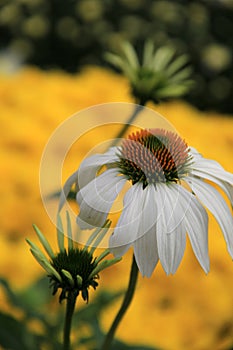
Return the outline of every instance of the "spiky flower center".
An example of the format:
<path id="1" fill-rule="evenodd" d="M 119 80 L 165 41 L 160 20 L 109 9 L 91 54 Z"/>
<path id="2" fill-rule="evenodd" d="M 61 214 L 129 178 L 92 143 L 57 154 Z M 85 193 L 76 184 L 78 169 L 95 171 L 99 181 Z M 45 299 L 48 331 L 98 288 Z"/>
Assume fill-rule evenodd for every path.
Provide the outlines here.
<path id="1" fill-rule="evenodd" d="M 88 301 L 88 289 L 91 285 L 94 289 L 99 285 L 95 280 L 98 276 L 89 277 L 91 273 L 97 265 L 96 260 L 88 250 L 82 250 L 77 248 L 75 249 L 65 250 L 60 252 L 55 256 L 51 262 L 51 264 L 59 274 L 62 278 L 62 282 L 57 280 L 55 276 L 51 276 L 51 283 L 54 289 L 53 294 L 57 292 L 58 288 L 61 288 L 62 290 L 60 297 L 60 302 L 64 299 L 69 291 L 73 291 L 78 295 L 81 291 L 83 299 Z M 64 274 L 64 270 L 69 272 L 72 278 L 73 282 Z"/>
<path id="2" fill-rule="evenodd" d="M 147 130 L 141 130 L 128 136 L 128 139 L 124 140 L 120 149 L 118 165 L 122 174 L 123 174 L 134 184 L 138 182 L 142 183 L 144 189 L 148 184 L 162 182 L 177 182 L 188 173 L 190 164 L 190 158 L 187 145 L 176 133 L 162 129 L 151 129 Z"/>

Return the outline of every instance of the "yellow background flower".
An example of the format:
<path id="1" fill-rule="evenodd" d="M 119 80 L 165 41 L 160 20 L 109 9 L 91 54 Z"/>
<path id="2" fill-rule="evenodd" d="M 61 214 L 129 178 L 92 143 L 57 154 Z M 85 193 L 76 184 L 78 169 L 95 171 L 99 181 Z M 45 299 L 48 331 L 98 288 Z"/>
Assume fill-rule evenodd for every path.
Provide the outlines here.
<path id="1" fill-rule="evenodd" d="M 0 141 L 1 173 L 0 190 L 1 205 L 0 218 L 0 275 L 8 278 L 14 288 L 19 288 L 27 285 L 41 275 L 41 269 L 33 260 L 24 241 L 25 237 L 34 238 L 32 223 L 36 223 L 47 236 L 52 245 L 56 245 L 55 229 L 47 215 L 40 198 L 39 179 L 39 171 L 40 159 L 45 145 L 55 128 L 73 114 L 82 109 L 97 104 L 109 102 L 132 102 L 126 80 L 108 71 L 94 67 L 89 67 L 79 74 L 71 75 L 58 71 L 44 72 L 34 68 L 25 68 L 11 76 L 0 75 L 1 136 Z M 172 350 L 223 350 L 233 344 L 233 265 L 219 227 L 211 215 L 209 229 L 209 246 L 211 266 L 210 273 L 206 276 L 195 259 L 190 246 L 186 251 L 180 267 L 175 275 L 167 277 L 160 266 L 155 271 L 151 279 L 139 279 L 138 289 L 132 306 L 120 326 L 117 336 L 127 341 L 137 342 Z M 156 110 L 171 122 L 188 144 L 198 149 L 205 157 L 217 160 L 228 171 L 233 172 L 232 154 L 233 142 L 233 119 L 213 112 L 203 113 L 182 102 L 176 101 L 158 106 L 151 104 L 147 106 Z M 101 274 L 101 287 L 121 289 L 126 287 L 131 257 L 130 251 L 121 263 Z M 85 147 L 78 154 L 77 150 L 72 151 L 65 163 L 64 172 L 64 181 L 76 168 Z M 104 316 L 102 324 L 105 329 L 109 327 L 119 305 L 116 303 Z M 94 145 L 99 140 L 92 137 L 87 141 Z M 1 308 L 7 309 L 2 300 Z M 104 136 L 98 135 L 99 139 Z"/>

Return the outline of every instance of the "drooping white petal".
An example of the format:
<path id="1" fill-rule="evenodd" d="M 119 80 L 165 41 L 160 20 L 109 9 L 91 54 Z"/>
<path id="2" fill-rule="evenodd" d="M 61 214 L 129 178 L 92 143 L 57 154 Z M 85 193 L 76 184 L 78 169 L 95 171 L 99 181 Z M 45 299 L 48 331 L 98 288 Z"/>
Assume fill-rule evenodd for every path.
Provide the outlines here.
<path id="1" fill-rule="evenodd" d="M 191 175 L 199 177 L 203 179 L 209 180 L 213 182 L 219 186 L 226 194 L 230 200 L 230 201 L 233 206 L 233 186 L 226 182 L 218 179 L 217 177 L 211 175 L 200 170 L 193 170 Z"/>
<path id="2" fill-rule="evenodd" d="M 180 185 L 179 190 L 181 197 L 180 203 L 183 209 L 185 226 L 195 255 L 206 274 L 209 270 L 209 266 L 208 241 L 208 216 L 205 209 L 192 193 L 188 192 L 184 187 L 183 189 Z M 179 186 L 178 184 L 174 186 Z"/>
<path id="3" fill-rule="evenodd" d="M 118 176 L 118 172 L 114 169 L 109 169 L 94 179 L 90 182 L 78 192 L 76 198 L 78 203 L 80 207 L 80 211 L 77 218 L 77 222 L 82 229 L 89 229 L 95 227 L 101 227 L 104 223 L 107 217 L 113 203 L 115 199 L 119 193 L 122 189 L 126 181 L 125 177 Z"/>
<path id="4" fill-rule="evenodd" d="M 112 247 L 111 246 L 110 251 L 115 257 L 119 258 L 117 257 L 122 257 L 128 250 L 130 248 L 131 244 L 129 244 L 122 246 Z"/>
<path id="5" fill-rule="evenodd" d="M 225 169 L 217 162 L 213 160 L 207 159 L 199 155 L 197 155 L 196 151 L 190 150 L 190 154 L 192 155 L 193 159 L 192 169 L 197 171 L 201 171 L 202 173 L 209 174 L 223 181 L 225 181 L 232 185 L 233 185 L 233 175 L 229 172 L 225 171 Z"/>
<path id="6" fill-rule="evenodd" d="M 231 205 L 233 210 L 233 186 L 227 183 L 225 183 L 224 186 L 226 190 L 224 190 L 227 194 L 230 199 Z"/>
<path id="7" fill-rule="evenodd" d="M 143 208 L 144 202 L 144 192 L 141 184 L 137 183 L 130 188 L 126 193 L 124 197 L 123 206 L 123 210 L 119 219 L 116 227 L 112 236 L 110 237 L 109 244 L 110 249 L 115 248 L 113 247 L 129 246 L 137 239 L 138 235 L 139 225 Z"/>
<path id="8" fill-rule="evenodd" d="M 215 188 L 201 180 L 195 178 L 191 178 L 187 180 L 188 181 L 193 191 L 204 205 L 210 210 L 218 222 L 224 235 L 225 240 L 227 244 L 228 250 L 233 259 L 233 218 L 229 208 L 223 198 L 220 194 Z"/>
<path id="9" fill-rule="evenodd" d="M 61 192 L 59 202 L 59 206 L 58 211 L 60 211 L 64 205 L 68 196 L 69 193 L 74 183 L 76 183 L 78 179 L 78 171 L 76 171 L 67 179 Z"/>
<path id="10" fill-rule="evenodd" d="M 134 253 L 136 262 L 141 273 L 144 276 L 150 277 L 159 259 L 158 254 L 156 231 L 157 210 L 156 203 L 156 190 L 154 185 L 149 185 L 143 190 L 144 198 L 144 205 L 142 213 L 139 224 L 138 235 L 139 238 L 133 243 L 134 249 Z"/>
<path id="11" fill-rule="evenodd" d="M 157 207 L 158 211 L 157 218 L 157 240 L 159 257 L 162 265 L 164 269 L 167 274 L 174 273 L 177 269 L 183 256 L 186 242 L 185 235 L 185 229 L 183 221 L 183 213 L 180 208 L 178 200 L 178 191 L 170 189 L 174 186 L 170 184 L 171 188 L 166 184 L 156 184 L 157 194 Z"/>
<path id="12" fill-rule="evenodd" d="M 168 235 L 172 235 L 175 241 L 173 256 L 171 268 L 171 273 L 175 273 L 183 257 L 185 249 L 186 243 L 186 232 L 184 220 L 184 213 L 183 209 L 180 204 L 180 186 L 175 187 L 173 184 L 166 188 L 167 194 L 168 202 L 171 206 L 171 212 L 169 213 L 169 209 L 165 212 L 169 214 L 167 217 L 167 225 Z"/>
<path id="13" fill-rule="evenodd" d="M 119 160 L 117 154 L 116 156 L 117 151 L 117 147 L 111 147 L 106 153 L 102 154 L 97 154 L 86 158 L 82 161 L 78 170 L 78 178 L 77 180 L 79 189 L 80 189 L 86 185 L 91 181 L 97 176 L 97 173 L 101 166 L 113 163 Z"/>
<path id="14" fill-rule="evenodd" d="M 111 147 L 106 153 L 102 154 L 97 154 L 86 158 L 81 162 L 80 166 L 66 181 L 61 192 L 59 203 L 59 212 L 64 205 L 68 195 L 73 185 L 76 184 L 77 190 L 78 191 L 85 186 L 97 176 L 97 173 L 101 166 L 108 164 L 114 163 L 118 160 L 118 156 L 116 155 L 117 147 Z"/>

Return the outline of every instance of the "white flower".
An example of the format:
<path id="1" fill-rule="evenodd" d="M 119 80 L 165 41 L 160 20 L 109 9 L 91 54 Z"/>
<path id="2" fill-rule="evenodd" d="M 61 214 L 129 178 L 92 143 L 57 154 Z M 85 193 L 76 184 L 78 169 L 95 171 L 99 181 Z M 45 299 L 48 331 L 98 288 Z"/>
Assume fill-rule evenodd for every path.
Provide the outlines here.
<path id="1" fill-rule="evenodd" d="M 124 185 L 128 182 L 132 185 L 124 196 L 122 212 L 109 242 L 110 249 L 117 256 L 122 256 L 132 245 L 138 267 L 142 275 L 150 276 L 159 260 L 167 274 L 175 273 L 180 263 L 184 253 L 187 233 L 195 255 L 205 272 L 209 272 L 208 237 L 208 217 L 205 207 L 214 215 L 221 228 L 230 254 L 233 259 L 233 220 L 231 211 L 226 202 L 221 195 L 211 183 L 218 185 L 233 203 L 233 175 L 222 168 L 217 162 L 204 158 L 193 148 L 188 148 L 187 144 L 175 133 L 159 129 L 141 130 L 125 139 L 120 147 L 112 147 L 108 152 L 88 157 L 81 164 L 80 168 L 65 183 L 62 203 L 69 192 L 73 183 L 76 183 L 78 190 L 76 198 L 80 208 L 77 223 L 84 229 L 94 226 L 102 227 L 118 194 L 122 191 Z M 100 167 L 103 171 L 99 173 Z"/>

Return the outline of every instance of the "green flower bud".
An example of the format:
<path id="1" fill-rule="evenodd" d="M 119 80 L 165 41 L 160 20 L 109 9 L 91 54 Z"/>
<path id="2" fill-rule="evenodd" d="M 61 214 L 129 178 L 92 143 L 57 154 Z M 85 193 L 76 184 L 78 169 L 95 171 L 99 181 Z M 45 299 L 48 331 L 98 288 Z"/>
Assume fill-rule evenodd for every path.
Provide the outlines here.
<path id="1" fill-rule="evenodd" d="M 164 99 L 180 97 L 189 91 L 193 84 L 190 77 L 192 71 L 190 67 L 187 68 L 188 58 L 185 54 L 175 58 L 175 51 L 173 48 L 165 46 L 155 50 L 154 44 L 149 40 L 145 44 L 141 63 L 135 50 L 131 44 L 127 42 L 123 42 L 121 52 L 119 55 L 111 53 L 107 53 L 105 56 L 108 61 L 114 66 L 122 71 L 125 76 L 129 79 L 132 94 L 133 94 L 138 102 L 143 105 L 150 100 L 156 103 Z"/>
<path id="2" fill-rule="evenodd" d="M 64 241 L 64 235 L 62 222 L 59 215 L 57 219 L 57 239 L 59 250 L 58 254 L 53 253 L 52 249 L 45 237 L 37 227 L 36 225 L 33 225 L 38 237 L 49 257 L 49 260 L 34 243 L 29 240 L 26 240 L 30 247 L 31 252 L 35 258 L 48 274 L 51 286 L 53 289 L 53 295 L 55 295 L 60 288 L 61 292 L 59 298 L 60 302 L 67 297 L 70 292 L 76 297 L 81 293 L 83 299 L 88 302 L 89 296 L 89 287 L 95 289 L 98 285 L 97 280 L 99 277 L 99 272 L 121 260 L 118 258 L 104 260 L 107 255 L 109 255 L 109 250 L 107 249 L 102 252 L 99 257 L 94 257 L 93 254 L 96 248 L 106 234 L 110 226 L 111 222 L 108 220 L 102 228 L 97 228 L 90 237 L 84 247 L 80 248 L 75 246 L 73 243 L 70 217 L 67 212 L 67 248 L 65 248 Z"/>

